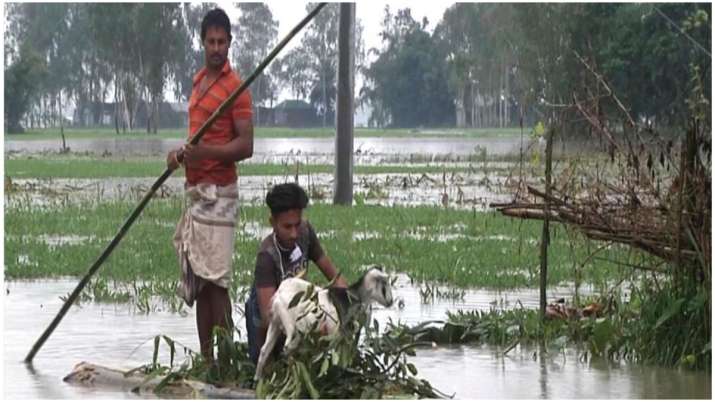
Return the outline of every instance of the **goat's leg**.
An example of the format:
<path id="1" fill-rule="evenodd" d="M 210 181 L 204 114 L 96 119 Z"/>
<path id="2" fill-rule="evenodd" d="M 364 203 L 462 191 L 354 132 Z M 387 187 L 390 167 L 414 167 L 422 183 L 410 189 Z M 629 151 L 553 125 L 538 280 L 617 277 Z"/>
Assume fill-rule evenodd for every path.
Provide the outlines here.
<path id="1" fill-rule="evenodd" d="M 257 364 L 256 371 L 254 378 L 257 382 L 263 375 L 263 369 L 279 337 L 281 332 L 279 328 L 279 324 L 275 322 L 271 322 L 268 329 L 266 339 L 261 349 Z"/>
<path id="2" fill-rule="evenodd" d="M 293 351 L 297 345 L 299 338 L 296 334 L 296 327 L 295 316 L 288 311 L 283 305 L 276 305 L 274 309 L 277 313 L 282 325 L 284 332 L 286 335 L 285 345 L 285 349 L 286 353 Z M 299 304 L 295 310 L 297 311 L 301 305 Z"/>

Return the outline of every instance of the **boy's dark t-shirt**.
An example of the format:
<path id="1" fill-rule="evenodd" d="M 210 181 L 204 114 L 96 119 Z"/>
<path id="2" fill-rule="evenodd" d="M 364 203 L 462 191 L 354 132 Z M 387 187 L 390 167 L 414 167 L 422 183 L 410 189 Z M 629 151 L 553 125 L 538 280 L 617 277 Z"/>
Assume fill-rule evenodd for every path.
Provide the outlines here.
<path id="1" fill-rule="evenodd" d="M 283 279 L 295 276 L 307 269 L 309 260 L 316 262 L 325 254 L 314 230 L 308 221 L 303 221 L 299 228 L 299 234 L 296 244 L 296 248 L 291 250 L 284 250 L 278 243 L 273 233 L 264 238 L 260 246 L 256 261 L 255 274 L 255 287 L 278 287 Z M 280 253 L 282 264 L 282 268 L 276 257 Z"/>

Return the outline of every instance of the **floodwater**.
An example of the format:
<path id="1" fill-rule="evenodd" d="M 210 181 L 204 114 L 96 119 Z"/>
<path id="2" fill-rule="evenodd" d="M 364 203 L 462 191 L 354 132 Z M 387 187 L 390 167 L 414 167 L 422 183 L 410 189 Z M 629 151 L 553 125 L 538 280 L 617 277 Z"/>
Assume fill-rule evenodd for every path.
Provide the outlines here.
<path id="1" fill-rule="evenodd" d="M 154 336 L 162 334 L 191 349 L 198 350 L 194 311 L 184 316 L 164 311 L 141 314 L 128 304 L 85 304 L 71 309 L 35 358 L 33 366 L 28 368 L 22 361 L 40 335 L 60 309 L 64 297 L 78 284 L 76 279 L 5 282 L 3 335 L 4 377 L 3 397 L 9 399 L 121 399 L 138 397 L 129 393 L 71 386 L 61 381 L 78 362 L 85 361 L 118 369 L 130 369 L 151 361 Z M 703 373 L 597 360 L 581 362 L 578 351 L 572 350 L 545 355 L 534 349 L 517 347 L 504 356 L 499 347 L 462 345 L 419 349 L 410 360 L 434 387 L 458 399 L 590 399 L 711 398 L 711 375 Z M 483 209 L 491 202 L 504 202 L 509 195 L 500 188 L 506 178 L 489 175 L 489 183 L 474 181 L 443 184 L 441 174 L 430 174 L 431 180 L 420 180 L 420 175 L 379 175 L 355 175 L 355 194 L 364 193 L 375 187 L 382 196 L 365 201 L 385 205 L 444 205 L 446 189 L 449 206 Z M 439 138 L 355 138 L 355 164 L 413 163 L 461 163 L 468 157 L 485 151 L 489 155 L 518 154 L 521 144 L 519 136 L 481 139 Z M 504 309 L 522 306 L 537 308 L 538 292 L 534 290 L 489 291 L 471 289 L 451 299 L 436 297 L 427 302 L 422 301 L 418 286 L 404 276 L 399 276 L 393 292 L 399 303 L 389 309 L 377 308 L 372 315 L 383 325 L 390 320 L 413 325 L 423 321 L 446 319 L 446 311 Z M 16 202 L 51 203 L 59 198 L 68 201 L 141 198 L 155 179 L 151 178 L 12 180 L 19 191 L 5 193 L 6 207 Z M 256 139 L 253 163 L 334 163 L 334 139 Z M 126 155 L 160 155 L 182 144 L 182 140 L 141 139 L 123 140 L 69 140 L 72 151 L 119 156 Z M 241 202 L 261 202 L 268 187 L 285 178 L 278 176 L 248 176 L 240 178 Z M 57 152 L 59 141 L 5 141 L 5 152 Z M 300 184 L 332 200 L 332 174 L 299 175 Z M 158 195 L 164 197 L 182 193 L 184 179 L 176 177 L 168 180 Z M 42 238 L 49 244 L 82 243 L 89 239 L 80 237 L 60 238 L 48 236 Z M 569 298 L 574 290 L 566 286 L 549 290 L 549 299 Z M 233 315 L 241 334 L 245 334 L 244 322 L 237 304 Z M 168 347 L 162 342 L 160 360 L 168 364 Z M 258 235 L 264 228 L 251 221 L 251 234 Z M 355 234 L 359 239 L 374 236 L 370 231 Z M 594 290 L 581 287 L 579 293 L 587 296 Z M 180 362 L 184 355 L 179 347 L 177 357 Z M 405 233 L 417 237 L 421 233 Z"/>
<path id="2" fill-rule="evenodd" d="M 470 155 L 484 148 L 489 155 L 518 154 L 522 138 L 509 136 L 507 137 L 489 137 L 473 139 L 453 138 L 354 138 L 354 152 L 356 156 L 375 155 Z M 163 154 L 184 144 L 184 139 L 157 139 L 137 138 L 135 139 L 86 139 L 70 140 L 67 144 L 73 152 L 87 152 L 97 154 L 109 154 L 117 156 L 133 156 Z M 254 156 L 250 159 L 262 161 L 266 158 L 273 160 L 280 160 L 281 156 L 290 155 L 312 156 L 321 155 L 335 155 L 335 138 L 259 138 L 254 140 Z M 5 142 L 5 152 L 57 152 L 61 146 L 58 140 L 11 140 Z"/>
<path id="3" fill-rule="evenodd" d="M 59 297 L 70 292 L 76 284 L 76 279 L 5 282 L 4 309 L 4 397 L 10 399 L 121 399 L 138 397 L 129 393 L 71 386 L 61 381 L 78 362 L 85 361 L 114 368 L 129 369 L 151 361 L 154 335 L 163 334 L 194 350 L 198 349 L 193 310 L 186 316 L 164 312 L 155 312 L 147 315 L 134 313 L 130 305 L 86 304 L 71 309 L 37 355 L 31 368 L 22 363 L 25 355 L 63 304 Z M 711 380 L 708 374 L 636 365 L 607 363 L 601 361 L 579 362 L 576 350 L 542 357 L 534 350 L 515 348 L 505 357 L 494 347 L 468 346 L 441 347 L 420 349 L 411 360 L 419 370 L 419 376 L 428 380 L 438 389 L 459 399 L 539 399 L 588 398 L 592 399 L 657 398 L 711 398 Z M 461 300 L 436 299 L 433 303 L 421 304 L 418 287 L 412 285 L 405 276 L 398 276 L 393 295 L 404 302 L 404 308 L 376 309 L 373 316 L 383 323 L 390 319 L 411 324 L 427 320 L 444 319 L 447 310 L 470 309 L 508 308 L 520 302 L 525 306 L 536 307 L 538 300 L 537 290 L 525 290 L 504 292 L 468 290 Z M 549 291 L 549 298 L 569 297 L 571 290 L 566 287 Z M 233 317 L 244 334 L 243 320 L 236 309 Z M 168 363 L 168 348 L 162 348 L 160 355 L 161 362 Z M 581 289 L 582 294 L 588 294 L 589 289 Z M 178 358 L 184 357 L 179 347 Z"/>

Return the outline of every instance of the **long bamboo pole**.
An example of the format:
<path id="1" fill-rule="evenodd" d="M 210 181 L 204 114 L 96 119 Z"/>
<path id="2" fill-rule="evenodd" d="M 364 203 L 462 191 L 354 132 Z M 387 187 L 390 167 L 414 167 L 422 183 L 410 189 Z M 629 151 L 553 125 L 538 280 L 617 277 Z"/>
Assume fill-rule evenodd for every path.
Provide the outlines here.
<path id="1" fill-rule="evenodd" d="M 545 165 L 545 185 L 544 210 L 544 217 L 542 231 L 540 262 L 540 313 L 543 320 L 547 319 L 545 314 L 547 302 L 546 288 L 547 284 L 548 256 L 548 249 L 550 242 L 549 220 L 550 214 L 551 192 L 552 156 L 553 134 L 554 128 L 552 127 L 547 130 Z"/>
<path id="2" fill-rule="evenodd" d="M 174 171 L 168 168 L 164 172 L 155 182 L 138 205 L 126 220 L 112 240 L 78 284 L 48 327 L 32 347 L 25 359 L 25 363 L 31 363 L 36 354 L 52 333 L 93 275 L 110 255 L 148 203 L 154 194 Z M 196 145 L 207 130 L 215 121 L 256 78 L 285 46 L 327 3 L 319 3 L 314 10 L 309 13 L 274 49 L 253 72 L 219 107 L 199 129 L 191 139 L 189 144 Z"/>

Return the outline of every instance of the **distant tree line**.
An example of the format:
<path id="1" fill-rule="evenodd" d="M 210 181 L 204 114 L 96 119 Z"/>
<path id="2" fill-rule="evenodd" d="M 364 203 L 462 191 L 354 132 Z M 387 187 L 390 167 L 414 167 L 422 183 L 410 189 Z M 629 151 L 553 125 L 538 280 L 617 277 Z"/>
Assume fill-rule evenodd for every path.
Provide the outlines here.
<path id="1" fill-rule="evenodd" d="M 370 125 L 382 127 L 504 127 L 541 119 L 548 109 L 569 103 L 573 96 L 586 97 L 589 76 L 580 58 L 600 72 L 628 106 L 630 114 L 650 124 L 668 126 L 687 117 L 687 98 L 696 74 L 710 96 L 711 68 L 711 5 L 707 3 L 650 4 L 562 3 L 533 4 L 457 3 L 448 8 L 432 30 L 428 20 L 416 21 L 409 10 L 384 8 L 380 48 L 365 49 L 360 21 L 357 25 L 356 65 L 363 84 L 356 92 L 358 104 L 370 106 Z M 99 125 L 104 102 L 114 104 L 113 123 L 117 132 L 144 126 L 148 132 L 157 132 L 159 106 L 168 90 L 181 102 L 190 97 L 192 76 L 204 65 L 199 35 L 201 18 L 214 4 L 162 3 L 48 3 L 7 3 L 6 8 L 5 55 L 5 129 L 14 133 L 26 127 L 58 126 L 63 112 L 70 103 L 81 116 L 90 116 L 90 125 Z M 317 110 L 324 126 L 333 126 L 336 99 L 338 4 L 331 4 L 318 14 L 301 35 L 300 44 L 281 55 L 251 86 L 255 105 L 271 106 L 283 88 L 295 98 L 306 100 Z M 264 3 L 238 3 L 240 18 L 233 22 L 232 64 L 243 75 L 249 74 L 277 43 L 278 22 Z M 136 121 L 138 107 L 147 107 L 146 121 Z"/>
<path id="2" fill-rule="evenodd" d="M 372 117 L 377 124 L 405 127 L 445 125 L 461 127 L 501 127 L 518 125 L 522 116 L 541 119 L 548 109 L 569 103 L 576 92 L 580 98 L 594 95 L 583 93 L 592 75 L 578 58 L 583 59 L 605 77 L 628 106 L 632 115 L 652 124 L 669 125 L 684 121 L 688 111 L 687 99 L 695 80 L 693 74 L 699 74 L 707 89 L 706 96 L 710 99 L 711 67 L 711 5 L 706 3 L 694 4 L 626 4 L 549 3 L 545 4 L 457 3 L 447 9 L 431 35 L 426 31 L 427 21 L 416 22 L 406 9 L 393 14 L 386 7 L 382 33 L 383 49 L 372 49 L 377 58 L 366 70 L 368 84 L 362 91 L 363 101 L 368 101 L 375 107 Z"/>

